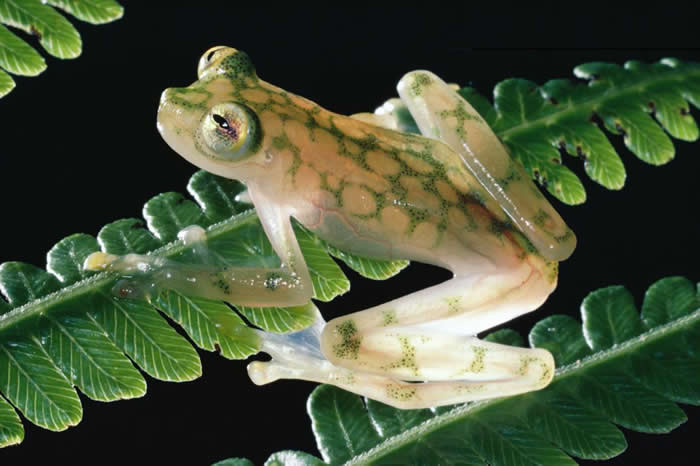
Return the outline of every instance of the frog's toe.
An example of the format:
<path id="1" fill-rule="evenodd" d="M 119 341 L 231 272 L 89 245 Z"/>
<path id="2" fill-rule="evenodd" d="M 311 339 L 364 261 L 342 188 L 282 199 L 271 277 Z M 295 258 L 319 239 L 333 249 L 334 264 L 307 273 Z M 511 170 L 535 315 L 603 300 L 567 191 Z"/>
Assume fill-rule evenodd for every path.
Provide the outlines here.
<path id="1" fill-rule="evenodd" d="M 546 350 L 537 348 L 532 350 L 532 360 L 535 364 L 528 368 L 537 381 L 536 381 L 534 389 L 540 389 L 546 387 L 550 383 L 554 376 L 555 372 L 555 362 L 551 353 Z"/>
<path id="2" fill-rule="evenodd" d="M 119 258 L 119 256 L 98 251 L 91 254 L 87 257 L 83 263 L 83 270 L 93 271 L 104 270 L 111 264 Z"/>
<path id="3" fill-rule="evenodd" d="M 273 363 L 267 362 L 255 361 L 247 365 L 248 375 L 252 382 L 259 386 L 273 382 L 279 379 L 281 377 L 276 372 L 276 367 Z"/>

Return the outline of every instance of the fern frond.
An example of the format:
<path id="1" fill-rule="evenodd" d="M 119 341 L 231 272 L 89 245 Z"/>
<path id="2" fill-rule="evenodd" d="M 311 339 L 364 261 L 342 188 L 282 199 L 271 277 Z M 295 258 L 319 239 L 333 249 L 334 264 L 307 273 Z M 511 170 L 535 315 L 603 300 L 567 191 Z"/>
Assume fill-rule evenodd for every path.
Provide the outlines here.
<path id="1" fill-rule="evenodd" d="M 46 62 L 33 47 L 1 24 L 12 26 L 38 38 L 42 46 L 49 54 L 58 58 L 66 59 L 78 57 L 82 51 L 82 43 L 79 32 L 60 14 L 52 6 L 61 9 L 81 20 L 94 24 L 102 24 L 122 18 L 123 9 L 115 0 L 0 0 L 0 98 L 14 89 L 14 81 L 4 70 L 15 75 L 36 76 L 46 69 Z"/>
<path id="2" fill-rule="evenodd" d="M 622 161 L 600 126 L 599 121 L 611 134 L 623 136 L 624 144 L 640 159 L 652 165 L 662 165 L 673 159 L 675 152 L 670 136 L 685 141 L 696 141 L 699 134 L 697 125 L 690 114 L 688 101 L 700 109 L 700 65 L 668 58 L 652 64 L 629 61 L 622 67 L 616 64 L 597 62 L 580 65 L 573 70 L 577 77 L 587 80 L 587 84 L 563 79 L 551 80 L 540 86 L 526 79 L 507 79 L 496 85 L 493 92 L 493 104 L 468 86 L 458 91 L 484 118 L 507 147 L 513 157 L 520 161 L 533 179 L 564 203 L 573 205 L 586 202 L 586 191 L 579 177 L 564 164 L 563 153 L 582 159 L 586 174 L 593 180 L 612 191 L 624 187 L 626 172 Z M 405 129 L 417 128 L 409 113 L 401 109 L 396 114 Z"/>
<path id="3" fill-rule="evenodd" d="M 575 464 L 571 456 L 587 459 L 607 459 L 620 454 L 626 447 L 624 436 L 614 424 L 639 432 L 662 433 L 671 431 L 686 420 L 685 414 L 675 403 L 700 404 L 700 294 L 692 282 L 682 277 L 670 277 L 654 283 L 645 295 L 640 315 L 629 292 L 618 285 L 589 293 L 582 305 L 583 324 L 565 315 L 549 316 L 535 325 L 529 335 L 530 346 L 550 349 L 559 365 L 554 380 L 546 389 L 513 397 L 470 403 L 459 407 L 403 411 L 329 386 L 319 386 L 309 398 L 309 410 L 318 446 L 325 461 L 334 464 L 532 464 L 565 465 Z M 519 340 L 514 331 L 500 331 L 490 335 L 490 340 L 511 344 Z"/>
<path id="4" fill-rule="evenodd" d="M 233 200 L 244 188 L 243 184 L 199 171 L 191 177 L 188 188 L 196 203 L 176 193 L 163 193 L 147 202 L 143 210 L 148 229 L 139 219 L 121 219 L 106 225 L 95 238 L 85 234 L 72 235 L 58 242 L 47 254 L 47 270 L 19 262 L 8 262 L 0 265 L 0 290 L 8 302 L 0 300 L 0 392 L 5 398 L 0 397 L 0 447 L 22 442 L 23 429 L 12 405 L 34 424 L 52 430 L 63 430 L 81 421 L 82 409 L 75 387 L 91 399 L 105 401 L 138 397 L 146 392 L 146 382 L 132 363 L 154 378 L 167 381 L 187 381 L 201 376 L 201 364 L 194 348 L 163 319 L 155 308 L 180 325 L 195 344 L 208 351 L 217 350 L 228 359 L 243 359 L 258 351 L 258 339 L 242 318 L 222 302 L 190 297 L 173 292 L 161 294 L 152 306 L 144 301 L 115 299 L 112 292 L 116 277 L 84 271 L 80 265 L 90 253 L 99 250 L 114 254 L 153 252 L 181 262 L 193 262 L 193 254 L 175 239 L 179 229 L 192 224 L 208 226 L 208 248 L 215 257 L 229 264 L 253 266 L 278 266 L 279 262 L 250 206 Z M 296 233 L 310 270 L 316 299 L 327 301 L 349 290 L 349 281 L 328 254 L 327 245 L 297 224 Z M 269 331 L 286 332 L 307 327 L 315 317 L 304 308 L 240 308 L 240 312 L 254 324 Z M 405 264 L 386 263 L 344 254 L 342 260 L 377 280 L 399 272 Z"/>
<path id="5" fill-rule="evenodd" d="M 265 461 L 264 466 L 321 466 L 327 464 L 312 455 L 302 452 L 288 450 L 278 452 L 272 455 Z M 253 466 L 253 464 L 250 460 L 243 458 L 232 458 L 213 463 L 211 466 Z"/>

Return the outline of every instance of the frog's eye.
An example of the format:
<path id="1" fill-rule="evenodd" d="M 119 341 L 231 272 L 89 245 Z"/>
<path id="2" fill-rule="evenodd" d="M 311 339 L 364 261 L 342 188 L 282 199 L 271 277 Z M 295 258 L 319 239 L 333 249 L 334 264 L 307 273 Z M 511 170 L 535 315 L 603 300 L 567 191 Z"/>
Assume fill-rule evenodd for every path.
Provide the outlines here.
<path id="1" fill-rule="evenodd" d="M 219 158 L 226 160 L 237 160 L 245 158 L 255 153 L 261 139 L 261 133 L 259 121 L 254 112 L 247 107 L 236 103 L 222 103 L 214 106 L 204 117 L 201 123 L 201 135 L 206 146 Z"/>
<path id="2" fill-rule="evenodd" d="M 219 62 L 226 56 L 234 54 L 237 50 L 224 46 L 216 46 L 207 50 L 201 57 L 198 64 L 198 71 L 197 69 L 198 78 L 201 79 L 213 65 Z"/>

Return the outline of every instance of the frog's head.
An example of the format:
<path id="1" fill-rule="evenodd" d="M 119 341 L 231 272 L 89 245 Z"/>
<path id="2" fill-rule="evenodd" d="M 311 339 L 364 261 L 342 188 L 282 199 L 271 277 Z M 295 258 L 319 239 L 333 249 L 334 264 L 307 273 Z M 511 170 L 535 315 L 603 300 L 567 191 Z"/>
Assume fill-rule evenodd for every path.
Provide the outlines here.
<path id="1" fill-rule="evenodd" d="M 263 135 L 262 125 L 256 113 L 243 97 L 242 90 L 258 87 L 258 79 L 250 58 L 243 52 L 227 47 L 212 47 L 201 57 L 198 67 L 198 80 L 188 87 L 167 89 L 162 93 L 157 119 L 158 130 L 170 147 L 190 162 L 203 169 L 222 176 L 239 178 L 244 181 L 260 172 L 264 166 L 265 155 L 260 148 Z"/>

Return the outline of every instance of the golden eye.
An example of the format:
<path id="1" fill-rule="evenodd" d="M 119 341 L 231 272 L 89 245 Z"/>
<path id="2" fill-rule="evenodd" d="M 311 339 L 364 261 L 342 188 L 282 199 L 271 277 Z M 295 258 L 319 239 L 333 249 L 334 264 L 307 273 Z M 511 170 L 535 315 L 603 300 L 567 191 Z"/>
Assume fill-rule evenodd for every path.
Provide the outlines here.
<path id="1" fill-rule="evenodd" d="M 227 160 L 236 160 L 245 158 L 255 153 L 260 142 L 261 136 L 259 121 L 254 112 L 247 107 L 236 103 L 222 103 L 214 106 L 204 117 L 201 123 L 201 135 L 207 147 L 214 153 L 215 157 Z"/>

